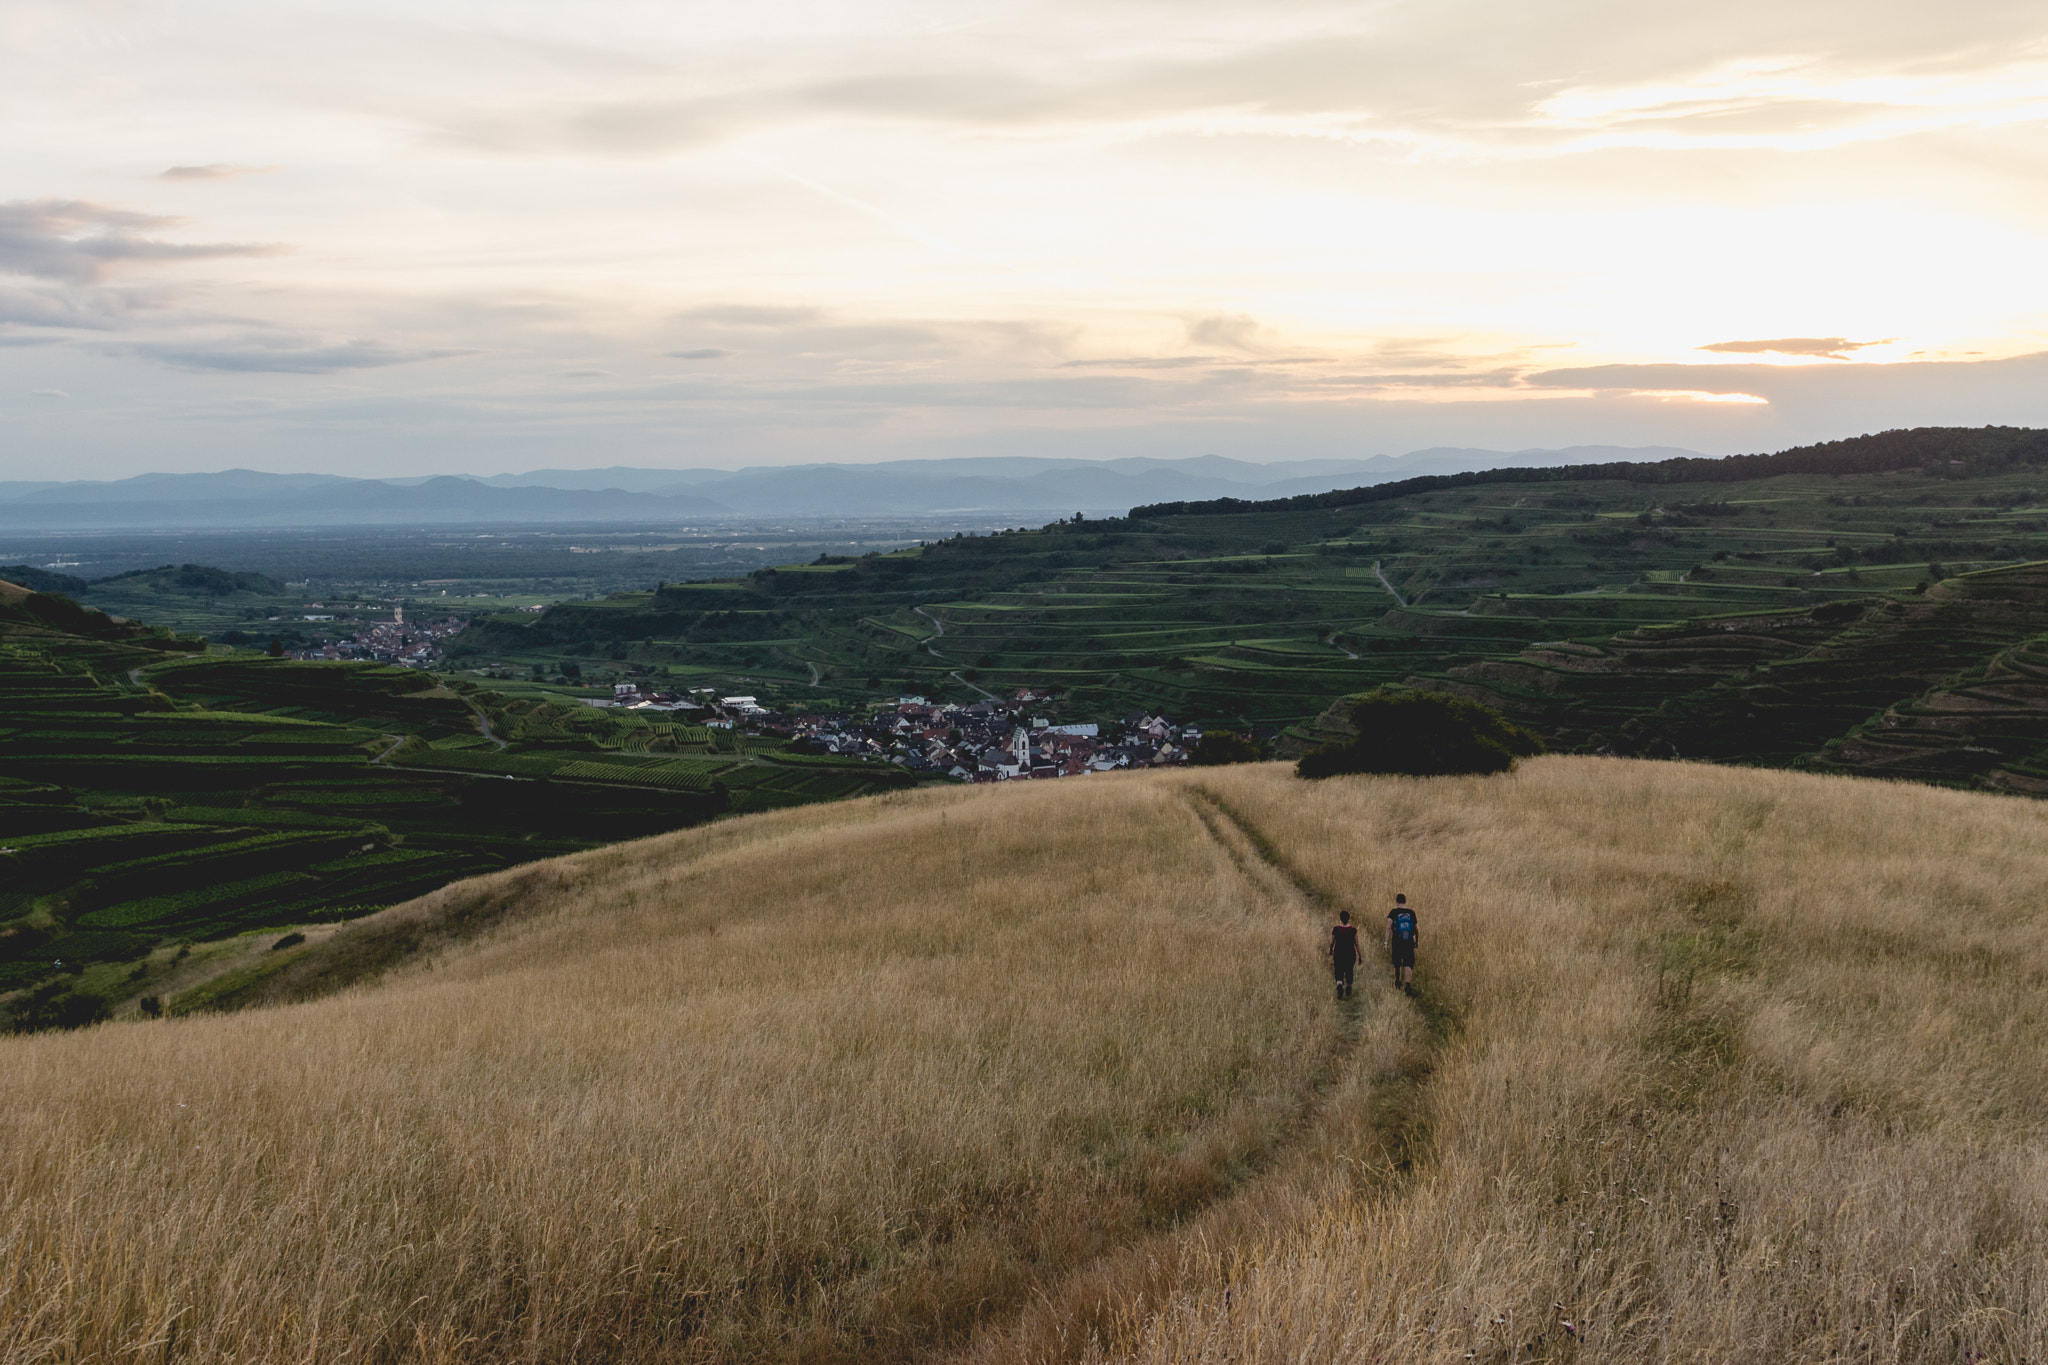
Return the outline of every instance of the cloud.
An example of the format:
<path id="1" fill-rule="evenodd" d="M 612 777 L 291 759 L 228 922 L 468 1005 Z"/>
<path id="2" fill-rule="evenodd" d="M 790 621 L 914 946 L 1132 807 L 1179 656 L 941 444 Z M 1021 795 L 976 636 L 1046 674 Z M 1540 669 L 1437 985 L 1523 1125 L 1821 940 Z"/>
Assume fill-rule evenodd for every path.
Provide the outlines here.
<path id="1" fill-rule="evenodd" d="M 1148 369 L 1178 369 L 1223 363 L 1236 363 L 1234 358 L 1207 356 L 1173 356 L 1169 357 L 1128 357 L 1076 360 L 1064 362 L 1059 368 L 1125 368 Z"/>
<path id="2" fill-rule="evenodd" d="M 1102 375 L 1081 377 L 910 382 L 875 382 L 772 389 L 757 395 L 779 405 L 788 403 L 892 409 L 942 408 L 1096 409 L 1151 405 L 1165 395 L 1163 381 Z"/>
<path id="3" fill-rule="evenodd" d="M 568 370 L 564 372 L 565 377 L 574 378 L 605 378 L 614 377 L 614 372 L 609 370 L 594 368 Z"/>
<path id="4" fill-rule="evenodd" d="M 695 361 L 719 359 L 729 356 L 731 352 L 723 349 L 715 348 L 699 348 L 695 349 L 665 352 L 666 357 Z"/>
<path id="5" fill-rule="evenodd" d="M 1505 369 L 1465 372 L 1401 373 L 1315 376 L 1311 382 L 1318 387 L 1336 389 L 1389 389 L 1432 388 L 1455 389 L 1502 389 L 1515 387 L 1519 376 L 1517 371 Z"/>
<path id="6" fill-rule="evenodd" d="M 1189 339 L 1198 344 L 1216 346 L 1239 351 L 1255 351 L 1263 349 L 1257 338 L 1262 329 L 1256 318 L 1240 314 L 1216 314 L 1192 320 L 1186 325 Z"/>
<path id="7" fill-rule="evenodd" d="M 142 342 L 119 348 L 120 353 L 137 355 L 179 368 L 198 371 L 320 374 L 388 367 L 475 353 L 456 349 L 404 349 L 369 339 L 319 345 L 307 339 L 252 336 L 230 341 Z"/>
<path id="8" fill-rule="evenodd" d="M 47 199 L 0 202 L 0 273 L 22 275 L 76 285 L 97 283 L 117 265 L 183 260 L 272 255 L 282 249 L 272 244 L 189 244 L 171 243 L 136 235 L 141 231 L 176 226 L 178 219 L 129 211 L 82 201 Z"/>
<path id="9" fill-rule="evenodd" d="M 778 328 L 813 323 L 823 318 L 822 309 L 806 306 L 723 304 L 694 308 L 679 315 L 681 320 L 737 328 Z"/>
<path id="10" fill-rule="evenodd" d="M 1522 383 L 1537 388 L 1577 390 L 1603 396 L 1656 399 L 1681 394 L 1697 401 L 1718 399 L 1735 404 L 1760 399 L 1780 411 L 1781 419 L 1803 433 L 1873 431 L 1906 426 L 2007 424 L 2033 426 L 2048 424 L 2048 351 L 1985 361 L 1913 361 L 1832 366 L 1792 366 L 1768 364 L 1625 364 L 1559 369 L 1524 375 Z"/>
<path id="11" fill-rule="evenodd" d="M 471 150 L 512 155 L 596 154 L 630 156 L 652 156 L 709 145 L 734 130 L 738 121 L 734 102 L 705 99 L 652 99 L 590 101 L 538 110 L 525 108 L 486 114 L 468 114 L 440 121 L 434 136 L 436 141 Z"/>
<path id="12" fill-rule="evenodd" d="M 0 284 L 0 324 L 35 327 L 107 330 L 120 326 L 130 316 L 145 309 L 165 307 L 172 300 L 165 290 L 127 287 L 69 288 L 58 286 L 11 288 Z"/>
<path id="13" fill-rule="evenodd" d="M 1888 344 L 1887 341 L 1853 342 L 1841 337 L 1828 338 L 1784 338 L 1772 340 L 1729 341 L 1702 346 L 1696 349 L 1711 352 L 1746 354 L 1778 354 L 1847 360 L 1850 352 L 1872 346 Z"/>
<path id="14" fill-rule="evenodd" d="M 31 391 L 31 396 L 59 400 L 69 399 L 70 394 L 64 390 L 54 389 L 37 389 Z"/>
<path id="15" fill-rule="evenodd" d="M 1560 388 L 1598 392 L 1674 393 L 1679 392 L 1736 394 L 1761 392 L 1759 381 L 1768 379 L 1774 369 L 1788 374 L 1809 373 L 1818 367 L 1778 367 L 1762 365 L 1698 365 L 1658 363 L 1654 364 L 1620 364 L 1566 368 L 1523 375 L 1523 383 L 1541 388 Z M 1874 371 L 1892 367 L 1857 367 Z"/>
<path id="16" fill-rule="evenodd" d="M 263 166 L 252 166 L 224 163 L 211 163 L 203 165 L 183 165 L 170 167 L 151 178 L 169 181 L 205 181 L 227 179 L 250 175 L 262 175 L 276 172 L 281 168 L 275 165 Z"/>

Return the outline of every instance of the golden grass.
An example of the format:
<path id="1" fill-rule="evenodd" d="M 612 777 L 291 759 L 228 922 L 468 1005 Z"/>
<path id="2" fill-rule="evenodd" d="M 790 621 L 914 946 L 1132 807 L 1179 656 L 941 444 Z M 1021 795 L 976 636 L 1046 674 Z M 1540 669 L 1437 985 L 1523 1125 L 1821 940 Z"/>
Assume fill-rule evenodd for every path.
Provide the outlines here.
<path id="1" fill-rule="evenodd" d="M 484 902 L 517 902 L 521 917 L 373 986 L 292 1007 L 0 1042 L 0 1360 L 410 1360 L 967 1359 L 1925 1361 L 2042 1359 L 2048 1350 L 2043 1038 L 2048 809 L 2010 799 L 1782 773 L 1550 757 L 1504 779 L 1299 781 L 1273 766 L 906 795 L 739 820 L 457 886 L 390 916 L 443 924 Z M 1317 953 L 1322 916 L 1342 906 L 1376 926 L 1395 889 L 1422 908 L 1421 1000 L 1403 1000 L 1370 968 L 1351 1009 L 1334 1003 Z"/>
<path id="2" fill-rule="evenodd" d="M 1306 791 L 1256 771 L 1210 780 L 1310 879 L 1332 888 L 1404 889 L 1424 910 L 1422 973 L 1449 1028 L 1423 1096 L 1431 1155 L 1405 1178 L 1329 1162 L 1258 1191 L 1264 1229 L 1225 1245 L 1178 1239 L 1170 1286 L 1074 1354 L 1143 1361 L 2040 1361 L 2048 1349 L 2048 1174 L 2043 915 L 2048 899 L 2048 811 L 2036 804 L 1907 786 L 1695 766 L 1548 758 L 1506 780 L 1344 781 Z"/>
<path id="3" fill-rule="evenodd" d="M 721 825 L 498 877 L 545 907 L 540 917 L 375 989 L 284 1009 L 0 1042 L 0 1356 L 13 1360 L 665 1359 L 897 1355 L 956 1336 L 978 1317 L 1216 1193 L 1293 1124 L 1338 1041 L 1341 1023 L 1298 978 L 1316 929 L 1242 881 L 1173 787 L 1103 784 L 1087 792 L 1046 788 L 992 803 L 939 793 Z"/>

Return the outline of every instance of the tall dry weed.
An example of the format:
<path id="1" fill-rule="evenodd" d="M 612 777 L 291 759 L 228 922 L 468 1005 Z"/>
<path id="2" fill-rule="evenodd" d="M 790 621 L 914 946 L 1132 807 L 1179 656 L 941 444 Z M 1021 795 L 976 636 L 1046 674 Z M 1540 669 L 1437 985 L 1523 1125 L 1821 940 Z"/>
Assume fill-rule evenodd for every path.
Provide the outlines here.
<path id="1" fill-rule="evenodd" d="M 1297 779 L 1273 766 L 921 794 L 732 822 L 459 886 L 396 914 L 444 923 L 479 896 L 519 904 L 495 932 L 370 987 L 295 1008 L 0 1042 L 0 1360 L 333 1360 L 869 1359 L 953 1353 L 984 1361 L 1954 1361 L 2043 1359 L 2047 1007 L 2048 811 L 2032 803 L 1915 787 L 1691 765 L 1547 758 L 1503 779 Z M 1420 996 L 1397 996 L 1371 958 L 1352 1007 L 1335 1004 L 1316 952 L 1323 917 L 1348 907 L 1371 938 L 1397 890 L 1422 911 Z"/>
<path id="2" fill-rule="evenodd" d="M 719 827 L 568 860 L 516 884 L 543 902 L 537 917 L 373 989 L 279 1010 L 0 1042 L 0 1359 L 27 1360 L 630 1360 L 899 1357 L 954 1336 L 1042 1283 L 1226 1188 L 1293 1122 L 1338 1025 L 1297 979 L 1315 931 L 1246 884 L 1171 788 L 1105 785 L 988 802 L 941 794 Z"/>
<path id="3" fill-rule="evenodd" d="M 1397 889 L 1423 908 L 1422 973 L 1442 1034 L 1426 1089 L 1430 1155 L 1404 1180 L 1353 1179 L 1341 1162 L 1247 1194 L 1279 1211 L 1262 1236 L 1217 1249 L 1179 1243 L 1173 1287 L 1069 1355 L 1138 1361 L 2018 1361 L 2048 1354 L 2043 1275 L 2048 1268 L 2048 1074 L 2042 1071 L 2048 812 L 2036 804 L 1914 787 L 1687 765 L 1547 758 L 1504 780 L 1347 780 L 1308 787 L 1256 770 L 1206 778 L 1314 882 L 1380 904 Z"/>

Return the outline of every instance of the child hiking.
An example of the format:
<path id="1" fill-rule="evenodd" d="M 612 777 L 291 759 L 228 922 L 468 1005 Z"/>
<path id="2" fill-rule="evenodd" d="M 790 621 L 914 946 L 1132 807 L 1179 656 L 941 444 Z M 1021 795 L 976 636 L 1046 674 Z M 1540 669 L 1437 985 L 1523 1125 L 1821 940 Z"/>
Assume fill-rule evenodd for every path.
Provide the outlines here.
<path id="1" fill-rule="evenodd" d="M 1412 995 L 1412 980 L 1419 934 L 1415 912 L 1406 903 L 1405 895 L 1396 894 L 1394 907 L 1387 915 L 1386 943 L 1389 950 L 1397 987 Z"/>
<path id="2" fill-rule="evenodd" d="M 1349 997 L 1352 992 L 1355 968 L 1359 955 L 1357 926 L 1351 924 L 1349 911 L 1340 911 L 1338 924 L 1332 927 L 1328 951 L 1331 958 L 1335 977 L 1337 998 L 1341 1000 Z"/>

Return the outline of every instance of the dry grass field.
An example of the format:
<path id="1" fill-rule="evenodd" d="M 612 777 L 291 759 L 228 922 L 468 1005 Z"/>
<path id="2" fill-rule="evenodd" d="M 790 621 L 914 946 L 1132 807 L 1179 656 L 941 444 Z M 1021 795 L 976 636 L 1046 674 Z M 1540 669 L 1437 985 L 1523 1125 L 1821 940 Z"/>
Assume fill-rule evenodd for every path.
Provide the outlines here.
<path id="1" fill-rule="evenodd" d="M 2048 1073 L 2042 1065 L 2048 806 L 1927 788 L 1686 765 L 1547 757 L 1499 779 L 1299 781 L 1276 765 L 910 794 L 732 821 L 465 883 L 379 918 L 431 928 L 494 905 L 491 929 L 333 997 L 274 1008 L 0 1041 L 0 1361 L 1204 1360 L 1209 1361 L 2011 1361 L 2048 1359 Z M 1368 969 L 1353 1003 L 1331 1000 L 1319 926 L 1340 906 L 1375 926 L 1396 889 L 1420 906 L 1424 941 L 1414 1001 Z"/>

